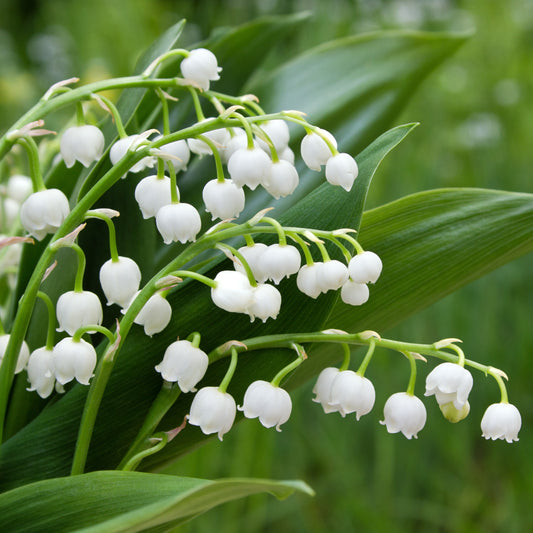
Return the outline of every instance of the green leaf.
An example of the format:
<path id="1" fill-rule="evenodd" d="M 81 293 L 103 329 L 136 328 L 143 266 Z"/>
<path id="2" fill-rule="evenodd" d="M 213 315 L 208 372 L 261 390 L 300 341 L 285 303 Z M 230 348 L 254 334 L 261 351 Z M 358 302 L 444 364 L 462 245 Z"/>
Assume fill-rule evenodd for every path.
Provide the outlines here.
<path id="1" fill-rule="evenodd" d="M 12 533 L 52 531 L 56 533 L 78 532 L 91 533 L 128 533 L 142 531 L 166 531 L 222 503 L 254 494 L 268 492 L 282 500 L 295 492 L 313 495 L 312 488 L 300 481 L 277 481 L 258 479 L 226 479 L 215 481 L 155 474 L 146 474 L 134 472 L 103 471 L 78 476 L 52 479 L 28 485 L 0 495 L 0 511 L 3 529 Z"/>

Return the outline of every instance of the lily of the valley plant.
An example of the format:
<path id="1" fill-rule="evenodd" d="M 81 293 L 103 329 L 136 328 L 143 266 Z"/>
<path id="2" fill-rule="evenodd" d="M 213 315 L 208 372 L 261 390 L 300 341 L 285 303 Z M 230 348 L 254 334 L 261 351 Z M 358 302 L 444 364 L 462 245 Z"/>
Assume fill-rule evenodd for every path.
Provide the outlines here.
<path id="1" fill-rule="evenodd" d="M 357 85 L 358 71 L 345 67 L 351 78 L 331 82 L 345 91 L 334 100 L 312 76 L 306 78 L 301 108 L 287 103 L 298 102 L 298 77 L 307 72 L 311 53 L 269 75 L 254 92 L 237 90 L 252 73 L 224 51 L 222 44 L 243 39 L 238 28 L 210 46 L 174 48 L 182 24 L 168 31 L 142 61 L 138 75 L 82 85 L 76 78 L 57 83 L 0 139 L 2 166 L 1 214 L 0 431 L 3 435 L 0 459 L 0 507 L 8 523 L 32 519 L 24 504 L 56 484 L 66 496 L 61 505 L 84 510 L 78 527 L 101 523 L 102 530 L 147 503 L 138 523 L 175 525 L 189 516 L 181 499 L 188 489 L 201 493 L 214 483 L 195 480 L 177 489 L 176 478 L 161 477 L 168 492 L 158 498 L 169 505 L 154 510 L 141 473 L 175 460 L 205 435 L 217 435 L 220 440 L 231 430 L 239 413 L 279 432 L 294 410 L 312 407 L 292 404 L 290 390 L 302 377 L 317 375 L 313 399 L 326 412 L 355 418 L 370 415 L 389 432 L 417 438 L 426 423 L 424 396 L 434 396 L 445 418 L 455 423 L 468 418 L 473 371 L 495 379 L 494 400 L 480 422 L 483 438 L 517 441 L 521 423 L 519 411 L 508 399 L 504 373 L 489 364 L 468 359 L 455 338 L 425 343 L 386 339 L 375 331 L 388 325 L 382 310 L 418 308 L 409 288 L 442 295 L 459 284 L 425 275 L 422 282 L 406 263 L 423 264 L 441 252 L 431 244 L 431 235 L 448 229 L 436 219 L 437 207 L 423 219 L 405 217 L 404 228 L 388 228 L 387 221 L 427 202 L 440 201 L 453 221 L 461 216 L 461 191 L 434 192 L 432 198 L 416 197 L 372 215 L 383 227 L 365 241 L 364 197 L 378 163 L 414 126 L 401 126 L 384 133 L 390 110 L 378 111 L 372 123 L 362 123 L 362 107 L 350 116 L 335 113 L 360 91 L 373 90 Z M 397 53 L 406 70 L 398 85 L 437 64 L 422 35 L 375 35 L 377 51 L 382 40 L 396 39 L 416 52 L 417 64 L 408 63 L 398 45 Z M 405 386 L 399 391 L 373 386 L 371 358 L 379 351 L 399 354 L 398 365 L 406 365 Z M 112 514 L 98 511 L 98 499 L 87 506 L 81 493 L 97 488 L 108 499 L 119 498 L 120 484 L 146 496 Z M 454 242 L 455 254 L 445 268 L 456 268 L 465 249 L 475 258 L 481 246 L 510 246 L 487 216 L 488 242 Z M 247 493 L 265 490 L 277 493 L 309 489 L 302 483 L 241 479 Z M 358 40 L 337 42 L 320 64 L 323 79 L 340 74 L 336 52 L 348 48 L 358 57 Z M 423 246 L 411 254 L 407 238 L 397 263 L 389 237 L 418 229 Z M 64 108 L 73 110 L 73 120 L 57 131 L 47 130 L 48 117 Z M 375 87 L 389 83 L 378 62 L 364 62 Z M 464 282 L 483 266 L 472 260 L 456 273 Z M 219 496 L 200 510 L 232 497 L 232 488 L 219 481 Z M 442 37 L 441 51 L 452 52 L 459 39 Z M 247 42 L 243 55 L 257 53 L 256 42 Z M 382 416 L 373 410 L 377 397 L 385 402 Z M 109 88 L 122 92 L 118 103 L 107 96 Z M 507 198 L 509 214 L 521 203 L 518 199 Z M 519 243 L 506 256 L 518 255 L 526 249 Z M 426 375 L 424 392 L 416 378 L 422 372 Z M 286 83 L 282 91 L 276 88 L 273 79 Z M 479 200 L 465 197 L 471 208 Z M 453 210 L 446 195 L 454 195 Z"/>

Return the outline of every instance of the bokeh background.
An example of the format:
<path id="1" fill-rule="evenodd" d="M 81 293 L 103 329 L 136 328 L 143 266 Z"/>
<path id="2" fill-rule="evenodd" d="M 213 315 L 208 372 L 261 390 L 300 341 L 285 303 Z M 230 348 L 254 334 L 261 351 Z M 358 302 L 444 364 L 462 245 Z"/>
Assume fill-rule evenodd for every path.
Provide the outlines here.
<path id="1" fill-rule="evenodd" d="M 305 479 L 318 492 L 314 499 L 297 495 L 282 503 L 263 495 L 222 506 L 184 526 L 179 531 L 229 533 L 240 532 L 315 533 L 345 531 L 386 532 L 520 533 L 533 531 L 532 391 L 533 367 L 533 257 L 527 256 L 466 287 L 386 333 L 390 337 L 425 343 L 447 337 L 461 337 L 467 356 L 505 369 L 510 377 L 510 400 L 522 411 L 523 425 L 519 443 L 487 442 L 480 436 L 479 422 L 486 406 L 499 399 L 495 383 L 476 373 L 469 419 L 453 427 L 443 419 L 434 401 L 427 401 L 428 421 L 418 440 L 408 441 L 401 435 L 389 435 L 378 422 L 386 397 L 405 386 L 408 368 L 397 356 L 378 352 L 367 374 L 377 387 L 377 401 L 374 411 L 356 423 L 353 417 L 342 419 L 338 414 L 324 415 L 319 405 L 311 403 L 311 382 L 293 394 L 293 415 L 281 434 L 262 428 L 257 421 L 244 421 L 225 436 L 223 444 L 213 440 L 168 470 L 175 474 L 209 478 L 244 476 Z M 340 36 L 383 29 L 402 28 L 436 31 L 475 31 L 467 44 L 425 82 L 396 122 L 421 121 L 421 126 L 389 156 L 377 174 L 368 201 L 368 208 L 423 189 L 456 186 L 480 187 L 532 192 L 533 102 L 533 1 L 529 0 L 330 0 L 214 0 L 208 1 L 124 0 L 80 2 L 72 0 L 0 0 L 0 132 L 4 130 L 54 82 L 77 75 L 85 82 L 130 73 L 139 54 L 165 29 L 182 18 L 187 18 L 186 39 L 199 42 L 218 26 L 239 24 L 263 15 L 310 11 L 313 15 L 303 29 L 282 44 L 272 42 L 271 62 Z M 423 393 L 422 379 L 416 390 Z"/>

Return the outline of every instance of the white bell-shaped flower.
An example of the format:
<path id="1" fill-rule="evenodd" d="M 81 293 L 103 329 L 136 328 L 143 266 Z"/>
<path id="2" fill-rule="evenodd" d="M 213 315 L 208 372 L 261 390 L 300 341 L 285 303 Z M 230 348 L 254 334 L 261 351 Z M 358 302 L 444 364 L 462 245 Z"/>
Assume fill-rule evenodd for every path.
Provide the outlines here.
<path id="1" fill-rule="evenodd" d="M 201 229 L 201 219 L 199 214 L 195 207 L 187 203 L 179 202 L 181 203 L 173 203 L 165 205 L 158 210 L 156 214 L 156 225 L 158 230 L 162 236 L 165 244 L 178 241 L 184 243 L 189 241 L 194 242 L 198 233 Z"/>
<path id="2" fill-rule="evenodd" d="M 198 48 L 190 51 L 189 55 L 182 60 L 180 67 L 183 78 L 192 82 L 204 90 L 209 90 L 210 82 L 220 79 L 219 73 L 223 69 L 218 66 L 217 58 L 211 51 L 204 48 Z"/>
<path id="3" fill-rule="evenodd" d="M 196 392 L 195 386 L 204 376 L 208 367 L 209 361 L 207 354 L 199 348 L 193 346 L 191 342 L 187 340 L 181 341 L 176 341 L 169 345 L 164 354 L 162 362 L 155 366 L 155 370 L 160 373 L 163 379 L 169 382 L 177 382 L 182 392 Z"/>
<path id="4" fill-rule="evenodd" d="M 30 355 L 27 367 L 28 380 L 31 386 L 25 390 L 32 391 L 36 391 L 41 398 L 46 398 L 50 396 L 54 388 L 56 380 L 53 359 L 53 350 L 49 350 L 44 346 L 33 351 Z"/>
<path id="5" fill-rule="evenodd" d="M 321 135 L 315 132 L 311 132 L 305 136 L 302 140 L 300 149 L 302 158 L 307 166 L 312 170 L 321 171 L 321 166 L 326 165 L 327 162 L 333 155 L 331 150 Z M 337 147 L 337 142 L 333 135 L 328 131 L 319 128 L 320 133 L 328 139 L 336 149 Z"/>
<path id="6" fill-rule="evenodd" d="M 299 177 L 296 168 L 288 161 L 281 159 L 280 160 L 271 164 L 270 168 L 270 172 L 262 186 L 276 199 L 292 194 L 299 184 Z"/>
<path id="7" fill-rule="evenodd" d="M 281 119 L 275 119 L 262 124 L 260 127 L 268 136 L 274 145 L 276 152 L 280 153 L 288 146 L 290 139 L 290 132 L 287 123 Z M 267 143 L 258 137 L 257 142 L 260 147 L 268 153 L 270 153 L 270 149 Z"/>
<path id="8" fill-rule="evenodd" d="M 190 408 L 190 412 L 187 416 L 190 425 L 199 426 L 203 433 L 207 435 L 217 433 L 220 440 L 222 440 L 223 435 L 230 430 L 234 422 L 236 414 L 236 403 L 232 396 L 228 393 L 221 392 L 218 387 L 206 387 L 201 389 L 195 394 Z"/>
<path id="9" fill-rule="evenodd" d="M 57 319 L 59 326 L 56 331 L 66 331 L 69 335 L 73 335 L 79 328 L 91 325 L 101 325 L 103 316 L 103 312 L 101 304 L 96 294 L 89 291 L 70 291 L 60 295 L 57 301 L 56 308 Z"/>
<path id="10" fill-rule="evenodd" d="M 337 290 L 343 286 L 349 279 L 348 268 L 345 264 L 337 260 L 329 260 L 322 263 L 322 267 L 317 272 L 317 280 L 322 291 L 322 292 L 326 292 L 330 290 Z"/>
<path id="11" fill-rule="evenodd" d="M 369 290 L 367 285 L 363 283 L 358 283 L 349 279 L 341 288 L 341 298 L 344 303 L 351 305 L 361 305 L 367 302 L 369 298 Z"/>
<path id="12" fill-rule="evenodd" d="M 245 274 L 237 271 L 221 271 L 215 276 L 214 280 L 217 284 L 216 288 L 211 288 L 211 298 L 216 306 L 229 312 L 247 313 L 254 301 L 253 288 Z"/>
<path id="13" fill-rule="evenodd" d="M 151 296 L 138 313 L 134 320 L 135 323 L 144 327 L 144 331 L 147 336 L 151 336 L 164 330 L 170 321 L 172 313 L 172 308 L 170 304 L 160 292 L 156 292 Z M 127 308 L 121 312 L 125 313 Z M 135 296 L 130 303 L 131 304 L 136 296 Z"/>
<path id="14" fill-rule="evenodd" d="M 243 189 L 239 187 L 231 180 L 226 179 L 222 182 L 217 179 L 213 179 L 206 184 L 203 189 L 202 196 L 206 209 L 212 216 L 212 220 L 219 218 L 224 220 L 238 217 L 245 205 L 245 195 Z"/>
<path id="15" fill-rule="evenodd" d="M 312 392 L 315 394 L 315 398 L 311 401 L 321 404 L 325 414 L 339 411 L 340 405 L 332 405 L 330 402 L 332 384 L 335 379 L 341 372 L 337 367 L 327 367 L 320 373 Z"/>
<path id="16" fill-rule="evenodd" d="M 301 262 L 301 257 L 299 251 L 295 246 L 287 245 L 274 244 L 269 246 L 264 252 L 262 256 L 262 266 L 263 270 L 272 281 L 277 285 L 284 277 L 288 277 L 293 274 L 297 273 L 300 268 Z"/>
<path id="17" fill-rule="evenodd" d="M 384 420 L 379 423 L 386 425 L 388 433 L 395 433 L 402 432 L 406 438 L 410 439 L 413 437 L 417 438 L 418 431 L 421 431 L 425 424 L 427 416 L 426 409 L 422 401 L 417 397 L 404 392 L 392 394 L 387 400 L 384 407 Z"/>
<path id="18" fill-rule="evenodd" d="M 435 395 L 437 401 L 440 406 L 452 402 L 456 409 L 460 410 L 468 400 L 468 396 L 473 386 L 473 379 L 471 373 L 463 367 L 455 363 L 445 362 L 434 368 L 428 375 L 426 379 L 426 389 L 425 396 Z"/>
<path id="19" fill-rule="evenodd" d="M 224 151 L 231 138 L 229 131 L 225 128 L 220 128 L 202 133 L 202 136 L 204 136 L 213 142 L 218 150 L 222 152 Z M 190 151 L 198 155 L 209 155 L 213 153 L 209 145 L 200 139 L 190 138 L 187 141 Z M 213 121 L 213 118 L 206 118 L 197 123 L 199 124 L 212 121 Z"/>
<path id="20" fill-rule="evenodd" d="M 316 299 L 321 294 L 322 290 L 320 282 L 320 272 L 325 263 L 321 262 L 314 262 L 312 265 L 306 264 L 299 269 L 296 281 L 298 289 L 309 297 Z"/>
<path id="21" fill-rule="evenodd" d="M 127 307 L 132 299 L 138 291 L 141 279 L 141 273 L 139 268 L 135 261 L 127 257 L 119 256 L 117 262 L 110 259 L 104 263 L 100 269 L 99 274 L 100 283 L 103 291 L 107 299 L 107 305 L 117 304 L 124 308 Z"/>
<path id="22" fill-rule="evenodd" d="M 104 150 L 105 142 L 104 136 L 100 129 L 92 125 L 83 125 L 69 128 L 63 133 L 60 142 L 60 151 L 67 167 L 70 168 L 78 161 L 85 167 L 89 167 L 92 162 L 99 160 L 102 156 Z"/>
<path id="23" fill-rule="evenodd" d="M 354 182 L 358 175 L 358 167 L 354 158 L 348 154 L 344 153 L 340 153 L 331 157 L 327 160 L 325 174 L 328 182 L 333 185 L 339 185 L 347 191 L 350 191 Z"/>
<path id="24" fill-rule="evenodd" d="M 20 211 L 20 204 L 16 201 L 9 197 L 4 197 L 0 196 L 0 229 L 4 229 L 5 231 L 9 233 L 11 228 L 16 220 L 18 219 Z"/>
<path id="25" fill-rule="evenodd" d="M 280 426 L 289 419 L 292 409 L 292 404 L 290 396 L 287 391 L 266 381 L 258 380 L 249 385 L 245 393 L 243 401 L 243 406 L 238 409 L 244 413 L 245 418 L 258 418 L 262 425 L 267 428 L 275 426 L 277 431 L 281 431 Z"/>
<path id="26" fill-rule="evenodd" d="M 17 174 L 9 177 L 7 181 L 6 188 L 6 195 L 10 198 L 21 204 L 32 194 L 33 190 L 33 185 L 32 181 L 30 177 L 23 175 Z"/>
<path id="27" fill-rule="evenodd" d="M 75 379 L 80 383 L 84 385 L 89 385 L 89 380 L 93 375 L 97 360 L 96 352 L 93 346 L 81 338 L 78 342 L 71 337 L 66 337 L 57 343 L 54 347 L 52 353 L 54 371 L 56 380 L 63 385 Z"/>
<path id="28" fill-rule="evenodd" d="M 135 189 L 135 198 L 141 210 L 144 220 L 155 216 L 161 207 L 172 203 L 171 194 L 171 181 L 169 177 L 165 176 L 159 179 L 157 175 L 151 175 L 142 179 L 137 185 Z M 176 186 L 176 191 L 178 190 Z"/>
<path id="29" fill-rule="evenodd" d="M 25 230 L 38 240 L 42 240 L 47 234 L 56 232 L 70 212 L 69 203 L 67 198 L 63 192 L 58 189 L 48 189 L 31 194 L 23 203 L 20 210 L 20 217 L 21 223 Z"/>
<path id="30" fill-rule="evenodd" d="M 160 147 L 160 150 L 165 153 L 173 156 L 178 159 L 171 159 L 171 161 L 175 171 L 185 170 L 186 169 L 190 159 L 190 151 L 186 140 L 182 139 L 176 141 L 165 144 Z"/>
<path id="31" fill-rule="evenodd" d="M 255 287 L 253 289 L 253 299 L 251 304 L 247 311 L 250 316 L 252 321 L 257 317 L 265 323 L 268 318 L 276 319 L 280 310 L 282 297 L 278 289 L 272 285 L 260 283 Z"/>
<path id="32" fill-rule="evenodd" d="M 354 282 L 361 283 L 375 283 L 381 274 L 382 268 L 382 262 L 378 255 L 370 251 L 365 251 L 354 256 L 350 261 L 348 267 L 350 277 Z"/>
<path id="33" fill-rule="evenodd" d="M 240 187 L 247 186 L 253 191 L 259 185 L 265 183 L 270 174 L 270 170 L 272 166 L 272 162 L 270 158 L 264 151 L 257 147 L 251 148 L 244 147 L 236 150 L 231 156 L 228 161 L 228 171 L 234 183 Z"/>
<path id="34" fill-rule="evenodd" d="M 26 368 L 30 354 L 29 348 L 25 341 L 23 341 L 20 348 L 18 356 L 15 370 L 15 374 L 19 373 Z M 0 364 L 4 357 L 10 338 L 10 334 L 4 334 L 0 336 Z"/>
<path id="35" fill-rule="evenodd" d="M 482 436 L 486 439 L 496 440 L 497 439 L 503 439 L 510 443 L 514 441 L 518 441 L 518 433 L 521 427 L 521 415 L 517 408 L 513 405 L 508 403 L 501 402 L 492 404 L 486 409 L 481 422 Z"/>
<path id="36" fill-rule="evenodd" d="M 279 153 L 278 154 L 279 159 L 282 160 L 289 162 L 290 164 L 294 166 L 295 160 L 295 155 L 291 148 L 287 146 Z"/>
<path id="37" fill-rule="evenodd" d="M 114 165 L 124 157 L 129 150 L 137 150 L 142 147 L 135 147 L 136 143 L 141 140 L 141 135 L 132 135 L 121 139 L 114 143 L 110 150 L 109 154 L 111 162 Z M 147 168 L 152 168 L 156 164 L 157 160 L 154 156 L 146 156 L 129 168 L 128 172 L 137 173 Z"/>
<path id="38" fill-rule="evenodd" d="M 267 280 L 267 276 L 264 272 L 262 266 L 262 256 L 268 247 L 262 243 L 255 243 L 251 246 L 244 246 L 238 249 L 250 267 L 252 271 L 254 278 L 257 282 L 262 283 Z M 234 262 L 234 269 L 244 274 L 246 273 L 244 268 L 237 258 Z"/>
<path id="39" fill-rule="evenodd" d="M 362 416 L 370 412 L 374 406 L 375 400 L 375 390 L 371 381 L 350 370 L 346 370 L 338 373 L 331 384 L 329 404 L 337 410 L 343 417 L 347 414 L 355 412 L 357 421 Z"/>

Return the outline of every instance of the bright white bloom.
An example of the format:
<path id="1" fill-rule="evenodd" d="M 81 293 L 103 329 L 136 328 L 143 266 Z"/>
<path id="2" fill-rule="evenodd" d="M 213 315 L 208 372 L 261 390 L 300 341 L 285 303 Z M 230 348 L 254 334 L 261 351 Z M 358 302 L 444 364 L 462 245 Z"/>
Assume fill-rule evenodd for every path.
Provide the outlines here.
<path id="1" fill-rule="evenodd" d="M 6 232 L 10 229 L 19 216 L 20 208 L 20 204 L 12 198 L 8 197 L 2 198 L 0 195 L 0 228 L 5 228 Z"/>
<path id="2" fill-rule="evenodd" d="M 155 175 L 144 177 L 137 185 L 135 191 L 135 198 L 139 205 L 144 219 L 147 219 L 155 216 L 160 208 L 164 206 L 172 203 L 171 194 L 171 182 L 170 178 L 166 176 L 159 178 Z M 176 186 L 176 191 L 178 190 Z"/>
<path id="3" fill-rule="evenodd" d="M 307 166 L 313 170 L 320 171 L 322 166 L 326 164 L 328 160 L 333 156 L 332 151 L 324 140 L 322 136 L 313 132 L 308 134 L 302 139 L 301 146 L 301 156 Z M 333 135 L 328 131 L 319 128 L 320 133 L 328 139 L 336 149 L 337 147 L 337 142 Z"/>
<path id="4" fill-rule="evenodd" d="M 221 271 L 215 276 L 214 280 L 217 284 L 216 288 L 211 288 L 211 297 L 216 306 L 229 312 L 247 313 L 254 301 L 253 288 L 245 274 L 235 271 Z"/>
<path id="5" fill-rule="evenodd" d="M 348 268 L 345 264 L 337 260 L 330 260 L 323 263 L 321 268 L 317 272 L 317 280 L 322 292 L 326 292 L 330 290 L 337 290 L 343 286 L 349 279 Z"/>
<path id="6" fill-rule="evenodd" d="M 31 178 L 27 176 L 23 175 L 13 175 L 9 177 L 6 186 L 6 195 L 20 204 L 21 204 L 26 200 L 33 191 L 33 186 Z"/>
<path id="7" fill-rule="evenodd" d="M 518 433 L 521 427 L 521 415 L 517 408 L 513 405 L 508 403 L 501 402 L 490 405 L 485 412 L 481 422 L 482 436 L 486 439 L 504 439 L 509 443 L 514 441 L 518 441 Z"/>
<path id="8" fill-rule="evenodd" d="M 281 431 L 280 425 L 284 423 L 289 419 L 292 408 L 292 404 L 290 396 L 287 391 L 261 379 L 250 384 L 245 393 L 243 402 L 243 406 L 238 408 L 244 413 L 245 418 L 258 418 L 262 425 L 267 428 L 275 426 L 277 431 Z"/>
<path id="9" fill-rule="evenodd" d="M 202 133 L 201 135 L 211 140 L 219 151 L 224 151 L 231 138 L 229 132 L 226 128 L 220 128 Z M 208 144 L 201 139 L 189 138 L 187 141 L 190 151 L 199 155 L 208 155 L 212 154 L 212 151 Z M 214 118 L 207 118 L 197 123 L 200 124 L 207 122 L 212 122 Z"/>
<path id="10" fill-rule="evenodd" d="M 20 215 L 21 223 L 25 230 L 38 240 L 42 240 L 48 233 L 55 233 L 64 220 L 68 215 L 70 211 L 68 199 L 63 192 L 58 189 L 48 189 L 43 191 L 39 191 L 30 195 L 21 206 Z"/>
<path id="11" fill-rule="evenodd" d="M 460 410 L 468 400 L 468 396 L 473 386 L 473 379 L 471 373 L 463 367 L 455 363 L 445 362 L 434 368 L 428 375 L 426 379 L 426 389 L 425 396 L 435 395 L 437 401 L 440 406 L 452 402 L 456 409 Z"/>
<path id="12" fill-rule="evenodd" d="M 278 289 L 271 285 L 262 283 L 253 288 L 253 298 L 252 303 L 246 312 L 250 315 L 252 321 L 257 317 L 265 323 L 268 318 L 276 319 L 277 316 L 280 310 L 282 297 Z"/>
<path id="13" fill-rule="evenodd" d="M 16 374 L 19 373 L 26 368 L 30 354 L 28 346 L 25 341 L 23 341 L 19 351 L 15 371 Z M 4 356 L 9 342 L 10 336 L 9 334 L 0 335 L 0 364 L 2 361 Z"/>
<path id="14" fill-rule="evenodd" d="M 89 380 L 93 375 L 97 360 L 96 352 L 92 345 L 82 339 L 76 341 L 71 337 L 66 337 L 57 343 L 53 349 L 52 354 L 55 377 L 60 384 L 63 385 L 75 379 L 80 383 L 84 385 L 89 385 Z"/>
<path id="15" fill-rule="evenodd" d="M 358 167 L 353 157 L 345 153 L 340 153 L 327 159 L 325 174 L 328 182 L 333 185 L 339 185 L 349 192 L 358 174 Z"/>
<path id="16" fill-rule="evenodd" d="M 241 187 L 247 185 L 253 191 L 259 184 L 264 184 L 267 178 L 270 174 L 270 170 L 272 166 L 272 162 L 270 158 L 264 151 L 257 147 L 249 149 L 245 147 L 236 150 L 231 156 L 228 161 L 228 171 L 235 184 Z"/>
<path id="17" fill-rule="evenodd" d="M 147 336 L 151 336 L 162 331 L 167 326 L 170 321 L 172 313 L 172 309 L 170 303 L 162 296 L 160 292 L 155 292 L 148 300 L 138 313 L 134 320 L 135 323 L 144 327 L 144 331 Z M 125 313 L 127 309 L 122 311 Z"/>
<path id="18" fill-rule="evenodd" d="M 114 262 L 110 259 L 104 263 L 100 269 L 99 274 L 100 283 L 103 291 L 107 299 L 107 305 L 117 304 L 124 308 L 127 306 L 138 291 L 141 279 L 141 273 L 139 268 L 135 261 L 127 257 L 119 256 L 118 261 Z"/>
<path id="19" fill-rule="evenodd" d="M 91 325 L 99 325 L 102 323 L 103 313 L 101 304 L 96 294 L 89 291 L 70 291 L 61 294 L 57 301 L 56 308 L 57 319 L 59 326 L 56 331 L 66 331 L 69 335 L 73 335 L 79 328 Z"/>
<path id="20" fill-rule="evenodd" d="M 53 350 L 49 350 L 44 346 L 33 351 L 30 355 L 27 367 L 28 380 L 31 386 L 26 389 L 29 391 L 36 391 L 41 398 L 47 398 L 52 393 L 56 380 L 53 359 Z"/>
<path id="21" fill-rule="evenodd" d="M 245 195 L 243 189 L 239 187 L 231 180 L 225 179 L 221 182 L 214 178 L 205 185 L 202 193 L 202 197 L 207 211 L 212 214 L 212 220 L 219 218 L 224 220 L 238 217 L 245 205 Z"/>
<path id="22" fill-rule="evenodd" d="M 179 241 L 184 244 L 189 241 L 194 242 L 198 233 L 201 229 L 201 219 L 199 214 L 195 207 L 187 203 L 180 202 L 166 205 L 160 208 L 156 215 L 156 225 L 158 230 L 162 236 L 165 244 L 169 244 L 174 241 Z"/>
<path id="23" fill-rule="evenodd" d="M 386 402 L 384 408 L 384 420 L 379 423 L 386 425 L 388 433 L 395 433 L 402 432 L 410 440 L 413 436 L 417 439 L 417 434 L 425 425 L 427 415 L 425 407 L 422 401 L 418 398 L 405 392 L 400 392 L 390 396 Z"/>
<path id="24" fill-rule="evenodd" d="M 238 249 L 250 267 L 254 277 L 257 282 L 262 283 L 266 281 L 267 277 L 262 268 L 262 256 L 268 247 L 262 243 L 255 243 L 251 246 L 244 246 Z M 238 259 L 234 263 L 234 269 L 245 274 L 245 270 Z"/>
<path id="25" fill-rule="evenodd" d="M 311 298 L 317 298 L 322 292 L 321 284 L 319 282 L 320 276 L 320 272 L 324 264 L 323 262 L 314 262 L 312 265 L 306 264 L 299 269 L 296 281 L 298 289 Z"/>
<path id="26" fill-rule="evenodd" d="M 182 60 L 180 67 L 184 79 L 192 82 L 204 90 L 209 90 L 210 82 L 220 79 L 219 73 L 222 69 L 218 65 L 216 56 L 210 51 L 204 48 L 198 48 L 190 51 L 189 55 Z"/>
<path id="27" fill-rule="evenodd" d="M 288 162 L 292 165 L 294 165 L 295 161 L 295 157 L 294 153 L 291 148 L 287 145 L 279 154 L 278 152 L 278 156 L 280 160 L 284 160 Z"/>
<path id="28" fill-rule="evenodd" d="M 190 151 L 186 140 L 182 139 L 177 141 L 176 141 L 165 144 L 160 147 L 160 150 L 165 153 L 172 155 L 179 159 L 171 159 L 171 162 L 176 172 L 180 170 L 185 170 L 187 166 L 190 159 Z"/>
<path id="29" fill-rule="evenodd" d="M 222 436 L 230 430 L 233 424 L 236 413 L 236 402 L 230 394 L 221 392 L 218 387 L 206 387 L 199 390 L 194 397 L 190 409 L 190 413 L 187 417 L 191 425 L 199 426 L 204 434 L 208 434 L 217 433 L 220 440 L 222 440 Z"/>
<path id="30" fill-rule="evenodd" d="M 330 390 L 329 404 L 344 417 L 347 414 L 355 412 L 357 421 L 362 416 L 370 412 L 374 406 L 375 398 L 375 390 L 371 381 L 350 370 L 346 370 L 339 372 L 332 382 Z"/>
<path id="31" fill-rule="evenodd" d="M 297 247 L 290 245 L 286 245 L 274 244 L 269 246 L 262 255 L 262 266 L 263 270 L 272 281 L 277 284 L 284 278 L 296 273 L 300 269 L 301 261 L 301 257 Z"/>
<path id="32" fill-rule="evenodd" d="M 312 392 L 315 394 L 314 402 L 321 404 L 325 413 L 335 412 L 339 411 L 340 406 L 330 404 L 331 387 L 334 380 L 340 374 L 340 370 L 335 367 L 327 367 L 320 373 Z"/>
<path id="33" fill-rule="evenodd" d="M 279 161 L 273 162 L 270 166 L 270 174 L 266 176 L 263 186 L 274 198 L 278 199 L 292 194 L 299 184 L 299 177 L 296 168 L 288 161 L 281 159 Z"/>
<path id="34" fill-rule="evenodd" d="M 344 303 L 351 305 L 361 305 L 367 302 L 369 298 L 369 290 L 367 285 L 363 283 L 359 283 L 349 280 L 341 287 L 341 298 Z"/>
<path id="35" fill-rule="evenodd" d="M 286 122 L 281 119 L 275 119 L 262 124 L 260 127 L 267 135 L 273 143 L 275 148 L 278 153 L 282 152 L 289 144 L 290 136 L 289 129 Z M 270 153 L 270 149 L 267 143 L 258 137 L 257 142 L 260 147 L 268 153 Z"/>
<path id="36" fill-rule="evenodd" d="M 205 375 L 209 362 L 208 355 L 199 348 L 193 346 L 189 340 L 175 341 L 167 347 L 161 364 L 155 366 L 155 370 L 160 373 L 163 379 L 169 382 L 177 382 L 182 392 L 196 392 L 195 386 Z"/>
<path id="37" fill-rule="evenodd" d="M 382 262 L 378 255 L 370 251 L 365 251 L 359 254 L 358 254 L 351 259 L 348 266 L 350 277 L 354 282 L 361 283 L 375 283 L 381 274 L 382 268 Z"/>
<path id="38" fill-rule="evenodd" d="M 60 141 L 60 151 L 67 167 L 70 168 L 78 161 L 85 167 L 89 167 L 92 162 L 99 160 L 102 156 L 105 144 L 104 134 L 96 126 L 90 125 L 84 125 L 68 128 L 63 134 Z"/>
<path id="39" fill-rule="evenodd" d="M 133 135 L 118 140 L 111 148 L 109 154 L 111 162 L 114 165 L 123 158 L 136 142 L 140 140 L 141 135 Z M 133 165 L 128 171 L 129 172 L 137 173 L 147 168 L 151 168 L 156 164 L 157 158 L 148 155 Z M 134 148 L 137 150 L 141 148 L 141 146 Z"/>

